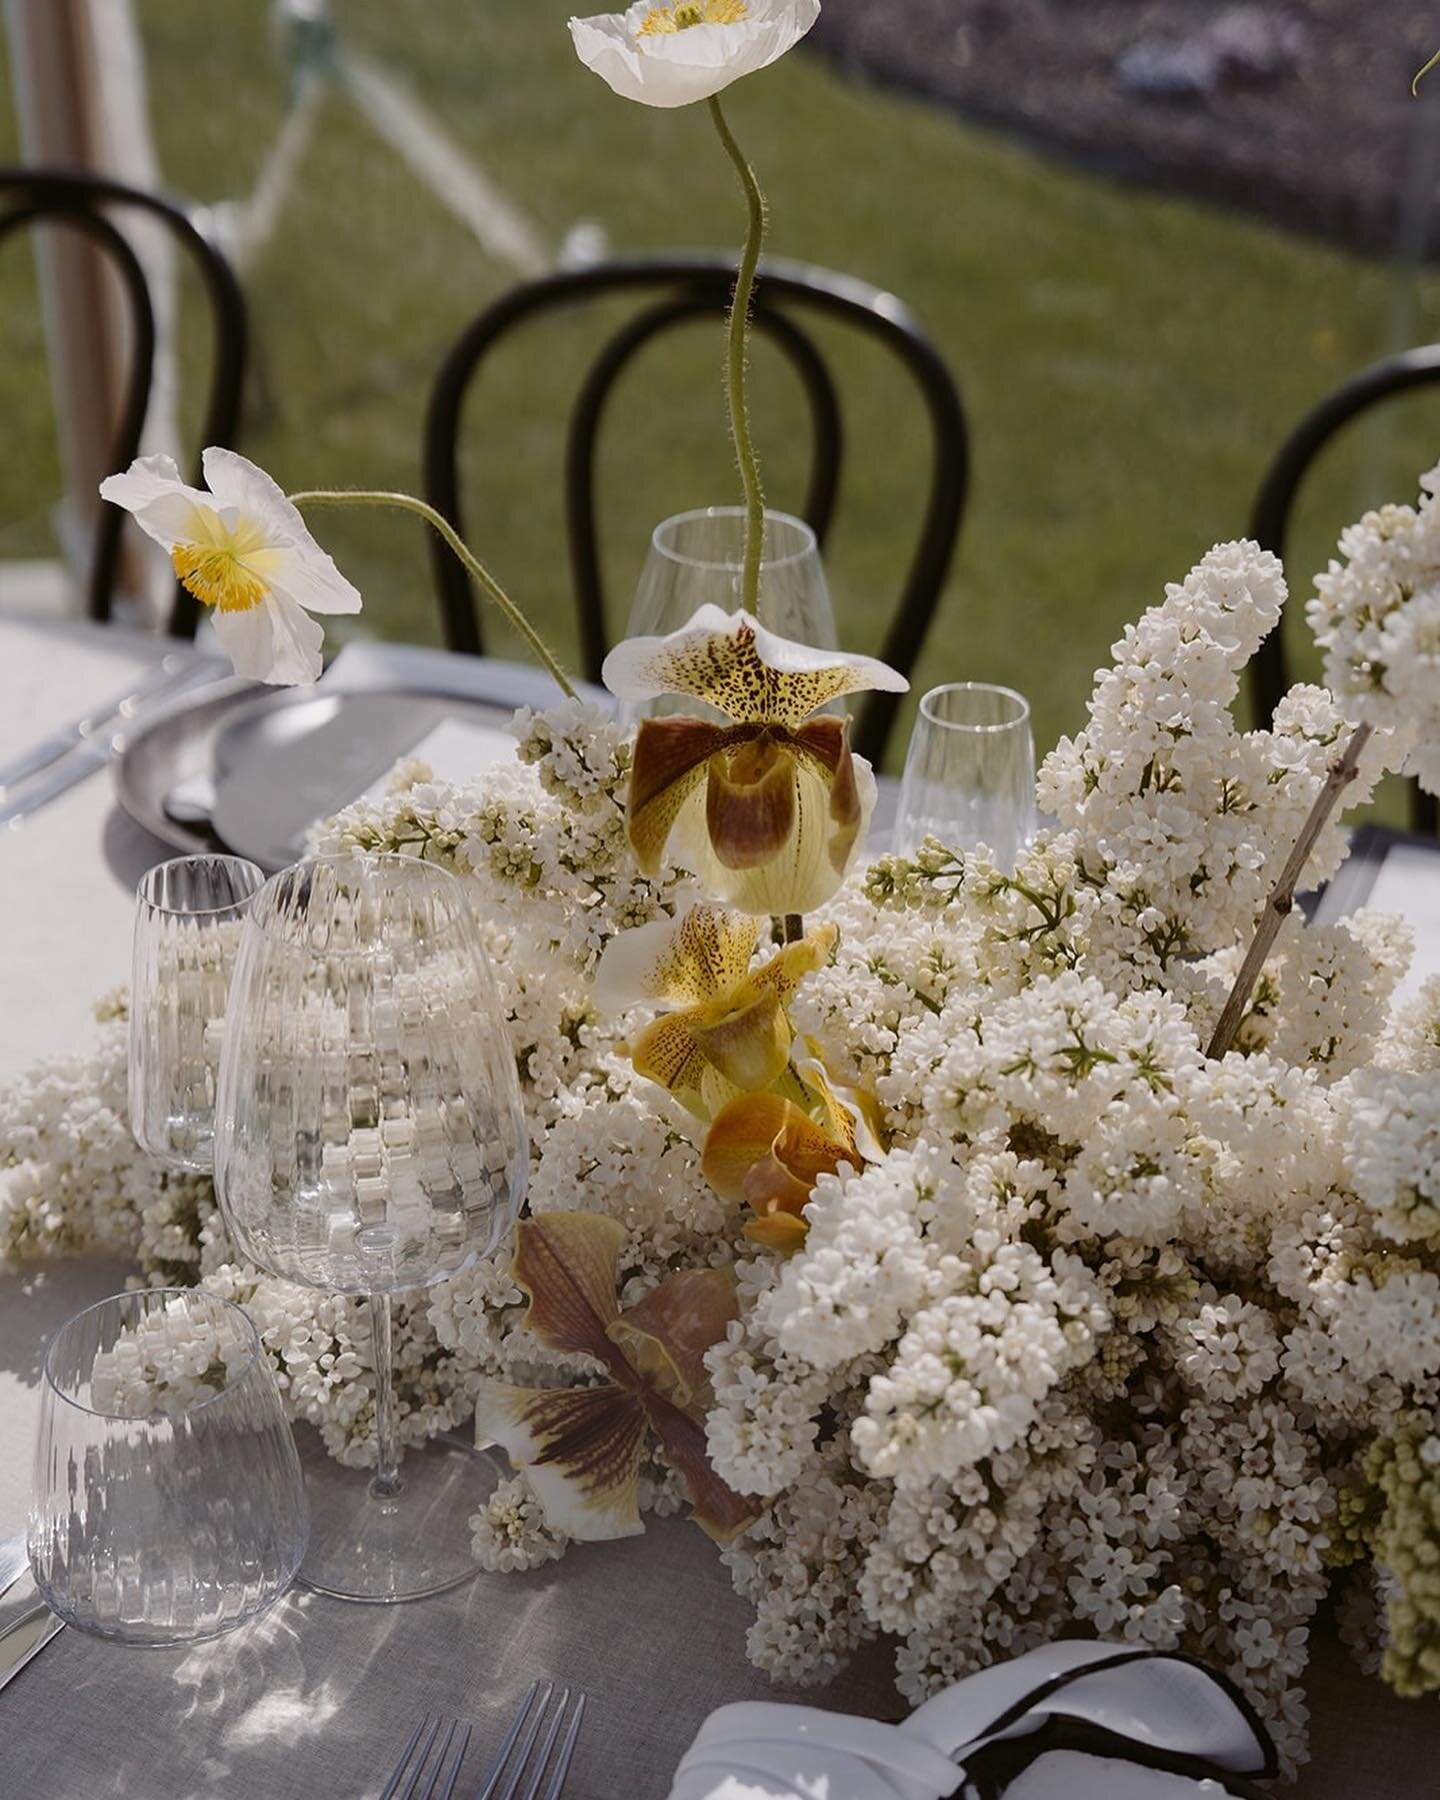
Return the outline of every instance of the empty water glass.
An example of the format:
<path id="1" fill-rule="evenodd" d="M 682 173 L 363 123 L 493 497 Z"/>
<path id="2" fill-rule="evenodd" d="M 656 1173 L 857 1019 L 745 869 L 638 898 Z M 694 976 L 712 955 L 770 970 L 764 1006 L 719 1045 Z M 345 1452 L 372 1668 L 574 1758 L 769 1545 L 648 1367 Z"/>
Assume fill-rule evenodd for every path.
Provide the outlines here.
<path id="1" fill-rule="evenodd" d="M 215 1097 L 227 991 L 244 914 L 266 878 L 254 863 L 228 855 L 197 855 L 169 861 L 151 870 L 138 885 L 130 1002 L 129 1097 L 132 1131 L 143 1150 L 172 1168 L 205 1174 L 212 1166 Z"/>
<path id="2" fill-rule="evenodd" d="M 38 1591 L 58 1616 L 81 1631 L 130 1645 L 163 1646 L 215 1637 L 261 1614 L 287 1591 L 303 1559 L 310 1523 L 299 1461 L 269 1359 L 250 1320 L 238 1306 L 200 1289 L 154 1289 L 105 1299 L 64 1324 L 46 1350 L 27 1542 Z"/>
<path id="3" fill-rule="evenodd" d="M 912 857 L 928 836 L 961 852 L 985 845 L 1001 869 L 1010 870 L 1036 830 L 1035 757 L 1028 703 L 1020 694 L 1006 687 L 967 682 L 939 686 L 923 696 L 908 750 L 895 829 L 894 851 Z"/>

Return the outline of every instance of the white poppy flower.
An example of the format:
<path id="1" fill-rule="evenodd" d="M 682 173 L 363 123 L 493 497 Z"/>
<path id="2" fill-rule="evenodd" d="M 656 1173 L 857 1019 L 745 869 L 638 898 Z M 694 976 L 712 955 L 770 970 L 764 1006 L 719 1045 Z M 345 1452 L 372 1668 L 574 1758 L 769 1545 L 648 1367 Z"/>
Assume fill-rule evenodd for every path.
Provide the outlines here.
<path id="1" fill-rule="evenodd" d="M 168 552 L 178 578 L 193 595 L 213 609 L 215 631 L 239 675 L 274 684 L 313 683 L 322 668 L 323 628 L 308 615 L 354 613 L 362 607 L 359 593 L 312 538 L 297 508 L 266 473 L 233 451 L 210 446 L 202 457 L 208 491 L 187 486 L 173 460 L 163 455 L 137 459 L 126 473 L 109 476 L 100 486 L 101 496 L 132 513 L 141 529 Z"/>
<path id="2" fill-rule="evenodd" d="M 621 96 L 655 107 L 674 108 L 710 98 L 741 77 L 772 64 L 810 30 L 820 13 L 819 0 L 678 0 L 668 5 L 639 0 L 624 11 L 568 21 L 578 56 Z"/>

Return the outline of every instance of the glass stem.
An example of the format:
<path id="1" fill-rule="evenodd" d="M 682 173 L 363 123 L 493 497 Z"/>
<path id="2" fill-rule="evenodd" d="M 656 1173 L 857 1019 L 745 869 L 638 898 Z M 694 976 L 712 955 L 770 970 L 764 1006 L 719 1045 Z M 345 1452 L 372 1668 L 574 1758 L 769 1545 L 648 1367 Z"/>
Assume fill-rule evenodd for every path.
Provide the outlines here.
<path id="1" fill-rule="evenodd" d="M 764 536 L 764 499 L 758 460 L 753 443 L 746 386 L 751 304 L 757 267 L 767 227 L 767 205 L 753 170 L 729 128 L 717 96 L 712 96 L 708 103 L 714 126 L 739 178 L 747 202 L 747 231 L 730 308 L 727 365 L 727 392 L 732 436 L 743 488 L 746 513 L 746 533 L 742 578 L 742 606 L 758 618 L 758 588 Z"/>
<path id="2" fill-rule="evenodd" d="M 394 1405 L 391 1296 L 385 1293 L 370 1295 L 370 1304 L 375 1381 L 377 1461 L 375 1475 L 371 1484 L 371 1493 L 378 1498 L 392 1498 L 400 1493 L 403 1485 L 399 1475 L 399 1456 Z"/>
<path id="3" fill-rule="evenodd" d="M 314 505 L 387 507 L 408 511 L 424 519 L 445 541 L 477 584 L 532 650 L 568 698 L 577 698 L 576 691 L 559 663 L 521 610 L 474 554 L 444 516 L 419 498 L 396 491 L 355 490 L 305 490 L 288 495 L 292 504 L 301 509 Z"/>

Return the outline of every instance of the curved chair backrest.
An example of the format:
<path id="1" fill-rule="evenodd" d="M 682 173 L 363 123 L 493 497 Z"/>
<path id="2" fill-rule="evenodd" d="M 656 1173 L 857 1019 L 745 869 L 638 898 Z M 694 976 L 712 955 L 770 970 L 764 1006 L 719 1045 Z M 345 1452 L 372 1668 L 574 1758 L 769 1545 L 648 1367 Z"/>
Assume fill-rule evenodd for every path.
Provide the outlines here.
<path id="1" fill-rule="evenodd" d="M 1283 560 L 1296 496 L 1315 459 L 1341 428 L 1376 406 L 1407 391 L 1440 382 L 1440 346 L 1431 344 L 1371 364 L 1322 400 L 1300 422 L 1272 460 L 1252 508 L 1250 535 Z M 1263 643 L 1250 665 L 1250 688 L 1257 719 L 1267 725 L 1290 683 L 1281 622 Z M 1411 782 L 1411 818 L 1415 830 L 1432 833 L 1437 830 L 1437 801 Z"/>
<path id="2" fill-rule="evenodd" d="M 247 319 L 244 298 L 232 268 L 183 203 L 90 172 L 42 168 L 0 167 L 0 240 L 19 228 L 43 221 L 68 224 L 85 233 L 110 257 L 124 288 L 132 327 L 131 361 L 111 461 L 112 468 L 122 471 L 138 453 L 152 384 L 155 346 L 154 312 L 143 271 L 128 241 L 107 215 L 110 208 L 133 207 L 163 222 L 200 270 L 210 307 L 213 331 L 212 367 L 202 443 L 231 448 L 237 435 L 247 348 Z M 119 507 L 102 502 L 89 571 L 87 610 L 91 619 L 106 620 L 110 615 L 125 514 Z M 178 583 L 167 628 L 177 636 L 194 636 L 199 603 Z"/>
<path id="3" fill-rule="evenodd" d="M 425 434 L 425 489 L 428 500 L 462 532 L 458 441 L 464 395 L 483 358 L 513 327 L 546 312 L 620 292 L 637 294 L 644 306 L 600 349 L 571 410 L 565 461 L 565 502 L 571 569 L 586 676 L 597 681 L 608 642 L 595 506 L 595 459 L 600 424 L 615 383 L 637 352 L 663 331 L 699 315 L 723 315 L 730 302 L 736 266 L 721 255 L 611 261 L 558 271 L 516 287 L 492 303 L 462 333 L 439 370 L 430 397 Z M 915 551 L 879 655 L 908 676 L 936 610 L 953 554 L 968 487 L 968 435 L 958 392 L 945 363 L 910 313 L 895 297 L 859 281 L 818 268 L 786 261 L 762 262 L 753 308 L 753 325 L 789 359 L 804 389 L 811 421 L 812 457 L 803 513 L 822 545 L 833 516 L 843 451 L 842 416 L 833 380 L 813 341 L 791 314 L 805 309 L 859 328 L 892 352 L 920 392 L 931 424 L 931 478 Z M 483 642 L 470 578 L 436 536 L 431 547 L 446 643 L 455 650 L 478 653 Z M 878 763 L 896 717 L 898 696 L 873 693 L 860 714 L 855 747 Z"/>

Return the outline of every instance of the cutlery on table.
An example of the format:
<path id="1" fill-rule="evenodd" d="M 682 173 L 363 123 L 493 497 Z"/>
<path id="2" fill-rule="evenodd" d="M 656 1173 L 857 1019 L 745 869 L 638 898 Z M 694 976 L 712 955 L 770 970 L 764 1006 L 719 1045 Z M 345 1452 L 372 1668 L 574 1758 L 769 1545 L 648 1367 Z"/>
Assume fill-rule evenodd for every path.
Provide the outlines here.
<path id="1" fill-rule="evenodd" d="M 0 1635 L 0 1689 L 4 1686 L 32 1660 L 64 1627 L 64 1621 L 52 1612 L 46 1604 L 41 1603 L 25 1612 Z"/>
<path id="2" fill-rule="evenodd" d="M 0 769 L 0 794 L 5 794 L 19 782 L 40 770 L 85 740 L 110 721 L 131 716 L 140 702 L 162 690 L 195 663 L 194 652 L 177 652 L 166 655 L 130 688 L 44 738 Z"/>
<path id="3" fill-rule="evenodd" d="M 533 1681 L 510 1726 L 476 1800 L 558 1800 L 568 1775 L 587 1704 L 586 1693 L 566 1687 L 557 1694 L 553 1683 Z"/>
<path id="4" fill-rule="evenodd" d="M 218 679 L 226 668 L 220 660 L 185 653 L 180 668 L 173 667 L 178 652 L 164 658 L 160 669 L 128 695 L 78 720 L 49 737 L 0 771 L 0 824 L 16 824 L 109 762 L 130 728 L 188 690 Z"/>
<path id="5" fill-rule="evenodd" d="M 381 1800 L 447 1800 L 452 1793 L 471 1735 L 471 1725 L 461 1728 L 458 1721 L 427 1713 L 415 1727 L 381 1795 Z M 438 1740 L 439 1752 L 432 1765 L 429 1760 Z M 451 1761 L 451 1751 L 458 1732 L 460 1737 Z M 428 1771 L 428 1782 L 423 1788 L 418 1785 Z"/>
<path id="6" fill-rule="evenodd" d="M 26 1569 L 28 1565 L 27 1536 L 22 1532 L 0 1543 L 0 1596 L 4 1595 Z"/>

